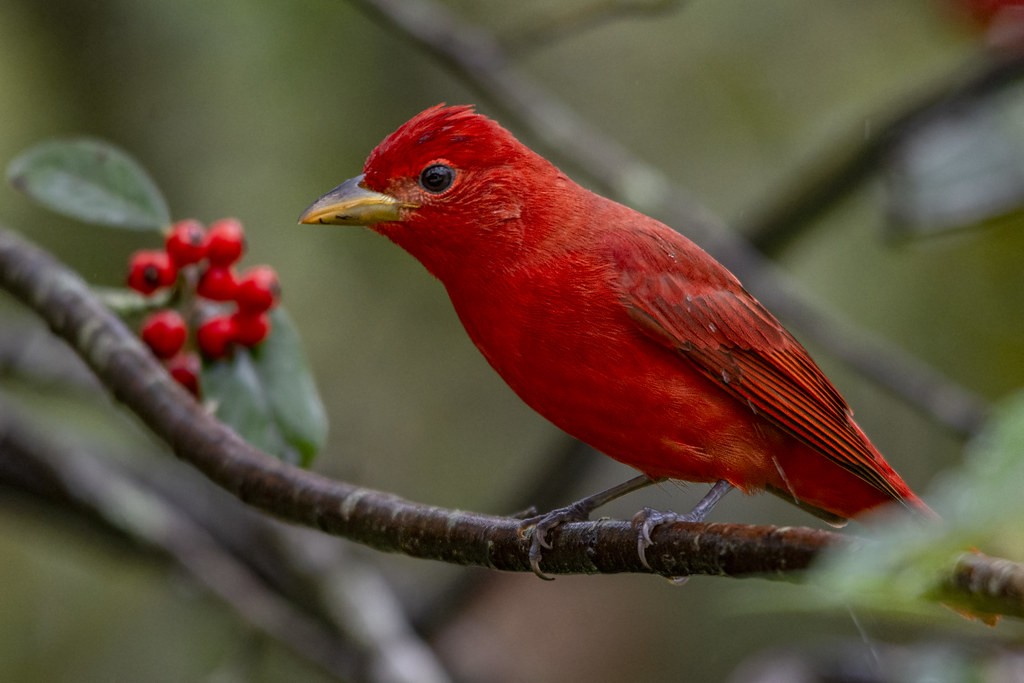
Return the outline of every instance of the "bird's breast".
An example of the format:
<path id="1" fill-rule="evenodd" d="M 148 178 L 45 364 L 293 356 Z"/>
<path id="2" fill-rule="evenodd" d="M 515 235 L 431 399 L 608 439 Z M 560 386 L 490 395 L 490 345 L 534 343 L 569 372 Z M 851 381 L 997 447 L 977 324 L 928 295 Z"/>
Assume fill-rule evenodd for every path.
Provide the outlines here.
<path id="1" fill-rule="evenodd" d="M 722 478 L 731 451 L 749 453 L 749 439 L 760 438 L 749 426 L 752 417 L 678 355 L 651 341 L 630 319 L 606 270 L 576 259 L 477 281 L 473 289 L 449 288 L 452 301 L 470 337 L 497 372 L 526 403 L 557 426 L 608 455 L 651 475 L 710 482 Z"/>

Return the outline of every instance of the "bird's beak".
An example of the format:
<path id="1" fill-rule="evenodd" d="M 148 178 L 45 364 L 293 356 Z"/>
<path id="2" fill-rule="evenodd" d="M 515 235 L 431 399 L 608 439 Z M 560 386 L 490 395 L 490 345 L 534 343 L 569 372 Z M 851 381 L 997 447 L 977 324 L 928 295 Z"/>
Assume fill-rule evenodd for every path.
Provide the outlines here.
<path id="1" fill-rule="evenodd" d="M 343 183 L 320 197 L 301 214 L 299 222 L 305 224 L 326 224 L 367 226 L 384 222 L 402 221 L 402 209 L 416 208 L 416 204 L 409 204 L 389 195 L 372 191 L 363 186 L 363 176 L 360 175 Z"/>

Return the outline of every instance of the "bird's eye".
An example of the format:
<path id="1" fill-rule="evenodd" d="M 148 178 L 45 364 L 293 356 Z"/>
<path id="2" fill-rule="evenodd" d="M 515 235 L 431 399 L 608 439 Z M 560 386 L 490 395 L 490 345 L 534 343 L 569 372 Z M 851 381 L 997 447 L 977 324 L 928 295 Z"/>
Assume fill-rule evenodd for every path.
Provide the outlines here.
<path id="1" fill-rule="evenodd" d="M 450 187 L 455 178 L 455 170 L 448 166 L 443 164 L 433 164 L 422 171 L 419 178 L 419 184 L 427 191 L 433 193 L 440 193 Z"/>

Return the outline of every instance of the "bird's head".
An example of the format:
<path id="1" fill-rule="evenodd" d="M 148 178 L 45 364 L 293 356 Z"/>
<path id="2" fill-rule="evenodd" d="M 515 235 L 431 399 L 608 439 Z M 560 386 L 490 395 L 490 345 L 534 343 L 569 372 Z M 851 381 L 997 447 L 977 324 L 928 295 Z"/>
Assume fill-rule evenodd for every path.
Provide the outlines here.
<path id="1" fill-rule="evenodd" d="M 521 250 L 527 226 L 539 224 L 536 219 L 527 220 L 527 213 L 543 213 L 536 200 L 549 196 L 552 175 L 565 179 L 551 164 L 527 148 L 500 125 L 466 106 L 438 106 L 422 111 L 383 140 L 369 155 L 362 173 L 321 196 L 300 216 L 300 223 L 368 226 L 405 248 L 439 278 L 450 267 L 466 268 L 468 262 L 507 258 Z"/>

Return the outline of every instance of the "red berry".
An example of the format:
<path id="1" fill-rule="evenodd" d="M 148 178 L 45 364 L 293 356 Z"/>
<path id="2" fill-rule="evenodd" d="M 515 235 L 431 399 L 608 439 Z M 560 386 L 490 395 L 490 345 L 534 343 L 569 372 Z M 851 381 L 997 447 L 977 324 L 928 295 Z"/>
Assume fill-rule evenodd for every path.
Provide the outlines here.
<path id="1" fill-rule="evenodd" d="M 258 313 L 267 311 L 275 305 L 280 295 L 280 285 L 276 273 L 272 267 L 264 265 L 254 267 L 246 272 L 239 280 L 235 300 L 240 310 L 249 313 Z"/>
<path id="2" fill-rule="evenodd" d="M 206 255 L 212 265 L 228 266 L 239 260 L 245 249 L 244 231 L 241 222 L 233 218 L 225 218 L 211 223 L 206 239 Z"/>
<path id="3" fill-rule="evenodd" d="M 128 286 L 141 293 L 148 295 L 163 287 L 169 286 L 174 283 L 177 276 L 177 271 L 167 254 L 162 251 L 142 250 L 134 253 L 130 259 L 128 279 Z"/>
<path id="4" fill-rule="evenodd" d="M 227 266 L 220 266 L 211 264 L 203 273 L 198 283 L 196 291 L 201 296 L 214 301 L 228 301 L 233 300 L 237 292 L 238 284 L 233 270 Z"/>
<path id="5" fill-rule="evenodd" d="M 260 343 L 268 336 L 270 329 L 270 323 L 268 315 L 263 312 L 254 313 L 239 311 L 232 316 L 235 328 L 235 341 L 244 347 L 251 347 Z"/>
<path id="6" fill-rule="evenodd" d="M 196 333 L 196 339 L 199 350 L 206 357 L 210 359 L 216 359 L 224 357 L 228 352 L 235 339 L 236 329 L 234 320 L 229 316 L 218 316 L 210 318 L 200 325 Z"/>
<path id="7" fill-rule="evenodd" d="M 199 221 L 191 219 L 180 221 L 174 224 L 165 241 L 165 249 L 172 262 L 179 268 L 188 265 L 196 263 L 204 258 L 206 254 L 205 233 L 203 227 Z"/>
<path id="8" fill-rule="evenodd" d="M 175 356 L 183 347 L 187 337 L 187 327 L 181 315 L 176 310 L 163 310 L 151 314 L 143 321 L 140 332 L 141 339 L 153 352 L 157 357 L 166 359 Z"/>
<path id="9" fill-rule="evenodd" d="M 199 396 L 199 376 L 201 369 L 201 364 L 198 356 L 193 353 L 180 353 L 165 361 L 165 367 L 172 377 L 195 396 Z"/>

